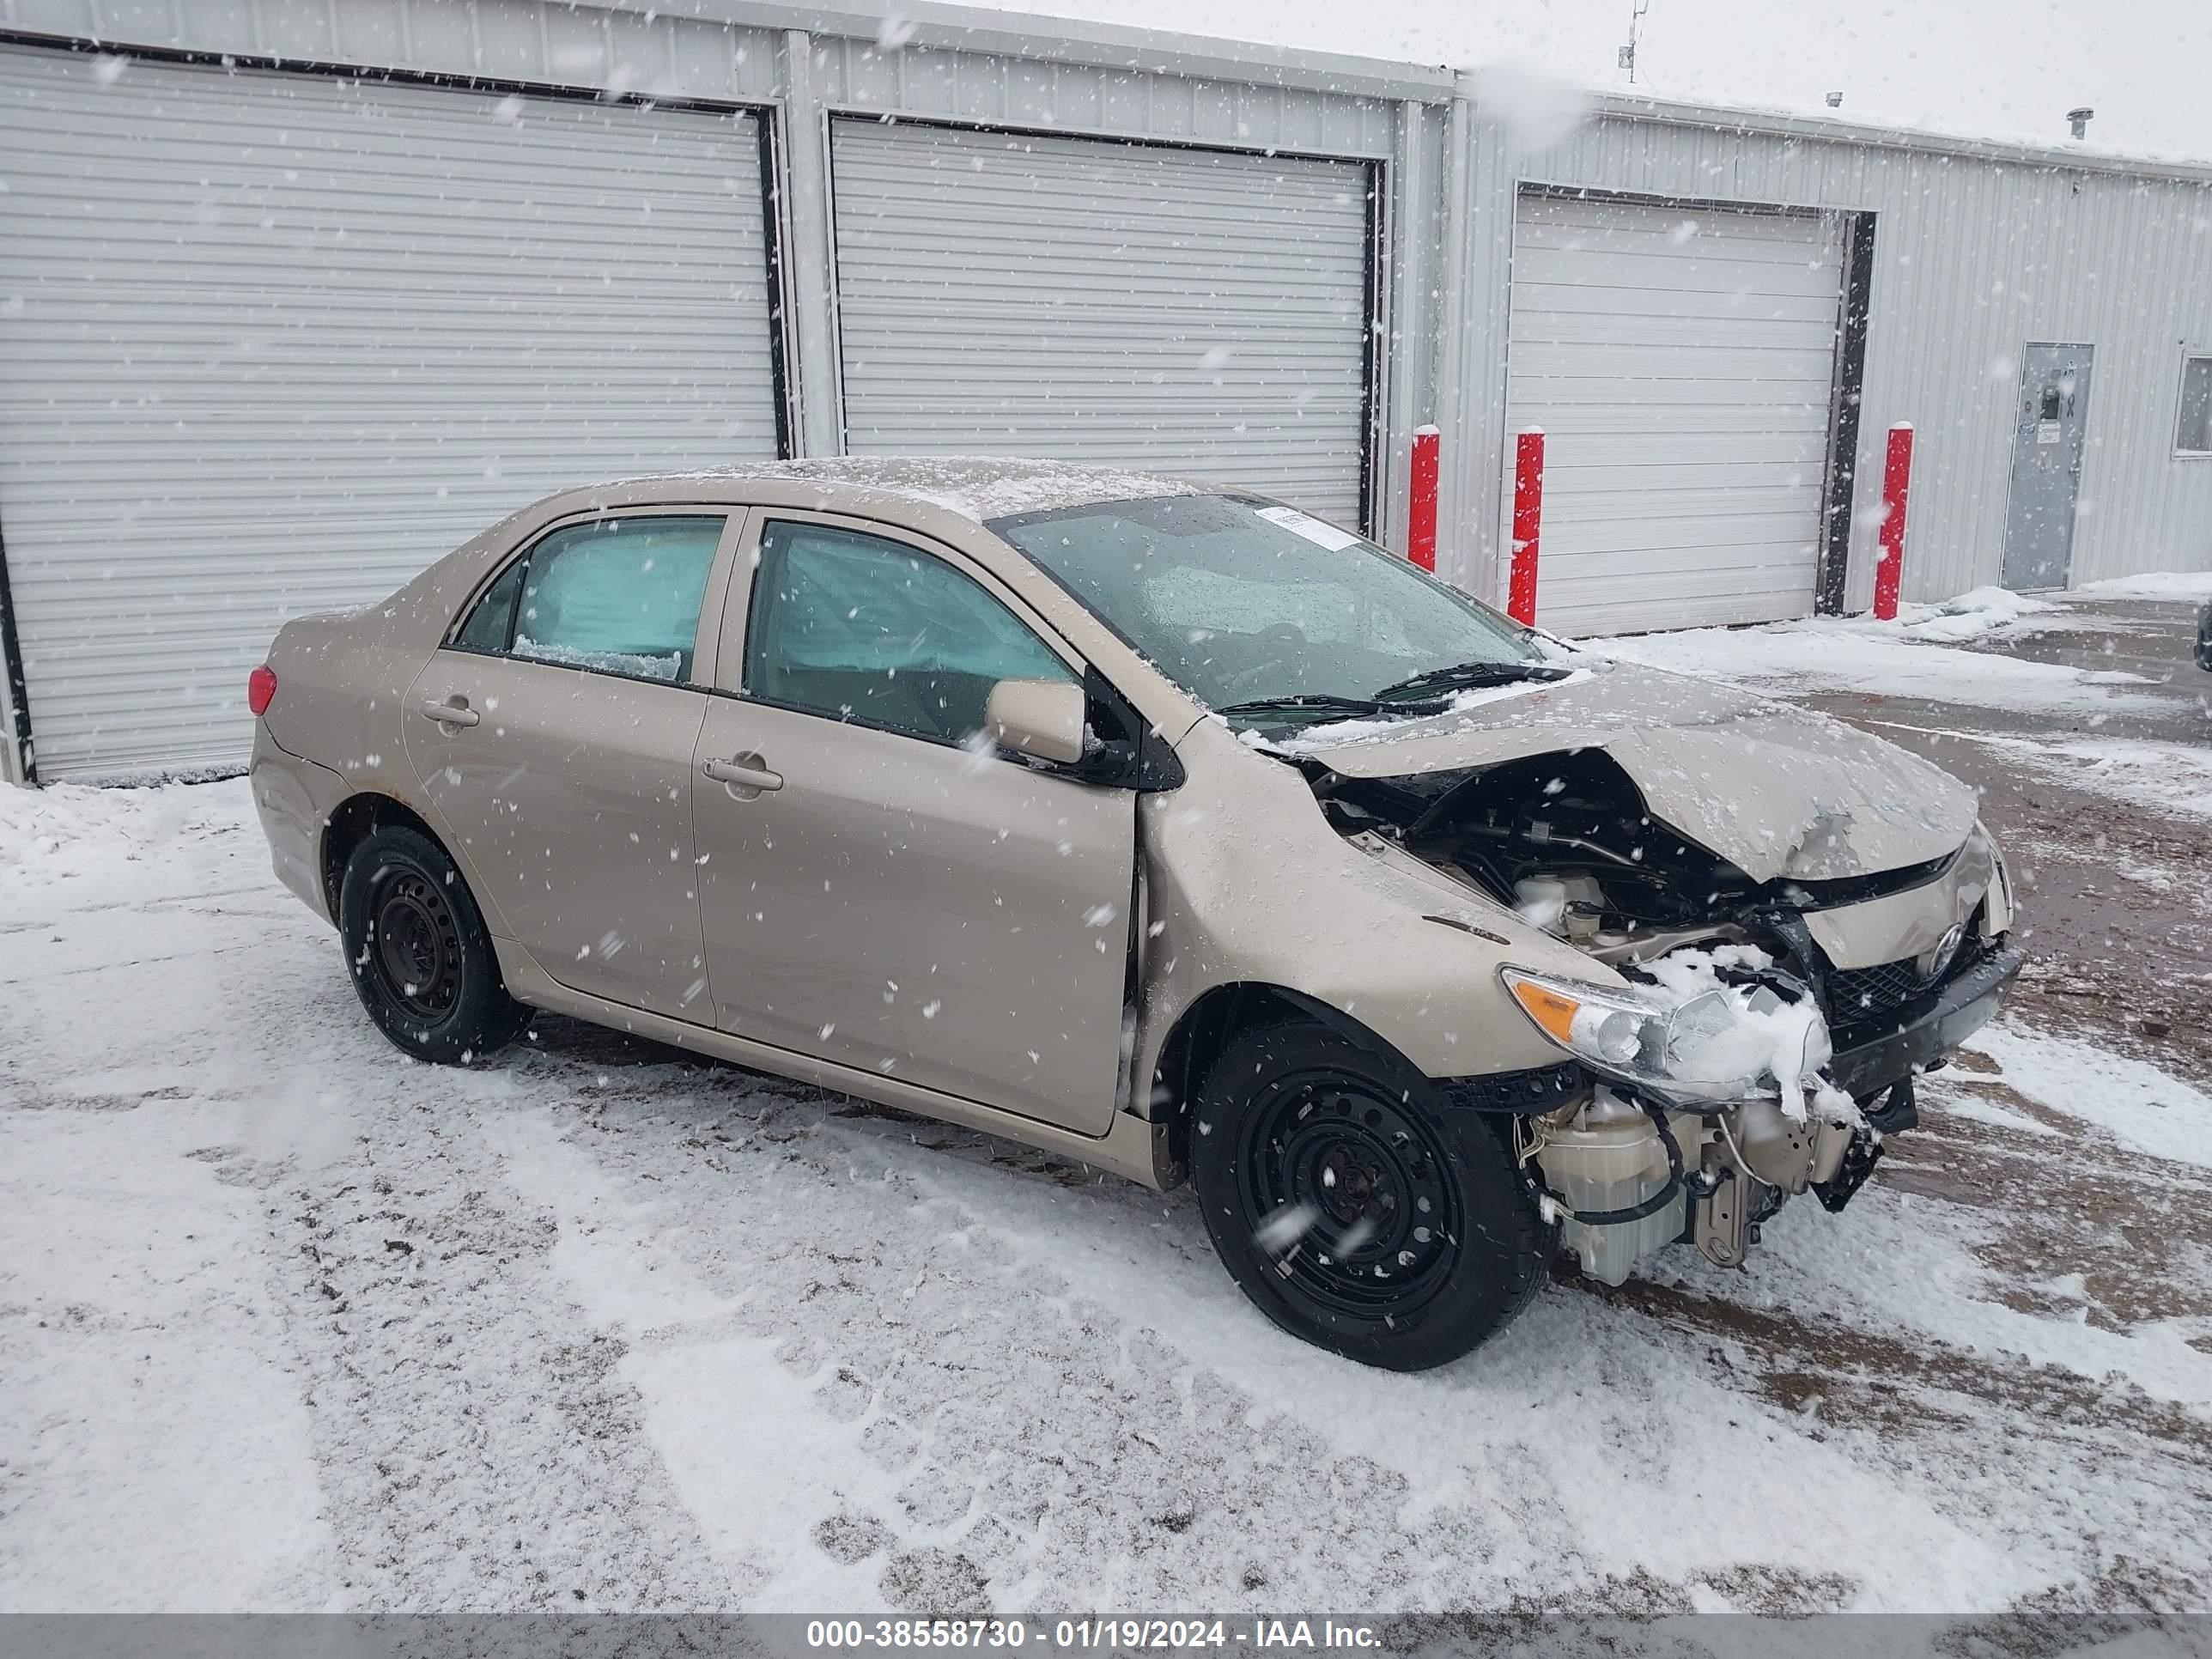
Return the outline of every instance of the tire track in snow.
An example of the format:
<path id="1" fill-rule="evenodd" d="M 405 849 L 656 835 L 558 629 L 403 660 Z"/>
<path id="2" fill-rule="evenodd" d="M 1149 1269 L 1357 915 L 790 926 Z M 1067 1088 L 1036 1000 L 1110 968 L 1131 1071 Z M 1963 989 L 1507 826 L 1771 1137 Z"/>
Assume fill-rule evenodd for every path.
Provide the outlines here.
<path id="1" fill-rule="evenodd" d="M 872 1579 L 873 1599 L 902 1608 L 1274 1605 L 1500 1606 L 1519 1596 L 1602 1599 L 1645 1565 L 1713 1603 L 1805 1610 L 1851 1603 L 1869 1583 L 1834 1567 L 1882 1559 L 1906 1595 L 1973 1583 L 1984 1599 L 2033 1583 L 1925 1504 L 1793 1434 L 1790 1417 L 1677 1351 L 1650 1322 L 1556 1297 L 1476 1360 L 1423 1378 L 1389 1378 L 1304 1347 L 1264 1327 L 1222 1279 L 1183 1206 L 1078 1170 L 981 1137 L 793 1094 L 738 1073 L 653 1066 L 611 1079 L 591 1104 L 558 1111 L 547 1131 L 584 1168 L 561 1178 L 596 1195 L 562 1224 L 615 1229 L 682 1261 L 689 1279 L 734 1307 L 693 1330 L 661 1333 L 672 1354 L 743 1337 L 755 1371 L 773 1354 L 777 1404 L 795 1441 L 817 1451 L 816 1549 Z M 1867 1503 L 1858 1536 L 1835 1540 L 1816 1528 L 1713 1532 L 1712 1519 L 1778 1494 L 1777 1502 Z M 735 1439 L 682 1431 L 682 1404 L 666 1401 L 661 1445 L 748 1467 Z M 785 1525 L 778 1573 L 793 1583 L 825 1569 Z M 1756 1455 L 1766 1467 L 1713 1486 L 1692 1448 L 1722 1468 Z M 1127 1253 L 1133 1276 L 1092 1266 L 1083 1255 L 1096 1241 Z M 1062 1249 L 1052 1210 L 1065 1199 L 1086 1241 Z M 723 1546 L 762 1560 L 775 1545 L 738 1527 Z M 1720 1422 L 1673 1413 L 1717 1406 Z"/>
<path id="2" fill-rule="evenodd" d="M 271 1187 L 272 1228 L 288 1247 L 295 1337 L 307 1359 L 317 1455 L 341 1548 L 346 1604 L 388 1611 L 733 1608 L 738 1601 L 641 1433 L 636 1392 L 620 1376 L 624 1344 L 575 1320 L 548 1260 L 559 1232 L 550 1213 L 509 1188 L 485 1126 L 515 1109 L 514 1079 L 402 1067 L 385 1097 L 351 1100 L 357 1149 L 307 1179 L 280 1178 Z"/>
<path id="3" fill-rule="evenodd" d="M 835 1583 L 866 1601 L 921 1612 L 1050 1607 L 1230 1606 L 1295 1592 L 1349 1606 L 1435 1593 L 1424 1580 L 1438 1559 L 1498 1569 L 1537 1544 L 1571 1550 L 1571 1534 L 1534 1495 L 1500 1494 L 1497 1508 L 1437 1507 L 1413 1530 L 1392 1521 L 1408 1495 L 1405 1477 L 1273 1415 L 1150 1331 L 1134 1330 L 900 1170 L 854 1168 L 878 1149 L 828 1129 L 823 1109 L 722 1073 L 691 1079 L 709 1103 L 663 1121 L 651 1094 L 582 1119 L 562 1113 L 565 1156 L 599 1172 L 557 1179 L 622 1193 L 627 1230 L 649 1234 L 734 1305 L 726 1317 L 664 1341 L 672 1352 L 775 1368 L 779 1378 L 743 1385 L 781 1407 L 777 1431 L 807 1451 L 811 1516 L 775 1511 L 725 1547 L 775 1565 L 781 1587 Z M 692 1435 L 691 1455 L 726 1459 L 725 1483 L 757 1468 L 759 1447 L 741 1436 Z M 664 1450 L 678 1443 L 681 1403 L 665 1395 Z"/>

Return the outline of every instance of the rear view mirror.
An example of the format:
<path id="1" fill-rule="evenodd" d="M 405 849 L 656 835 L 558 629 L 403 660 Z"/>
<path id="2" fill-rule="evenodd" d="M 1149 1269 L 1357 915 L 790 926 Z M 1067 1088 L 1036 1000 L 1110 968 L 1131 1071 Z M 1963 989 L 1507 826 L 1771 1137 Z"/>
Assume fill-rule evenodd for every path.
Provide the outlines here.
<path id="1" fill-rule="evenodd" d="M 1086 696 L 1081 685 L 1066 680 L 1011 679 L 996 682 L 988 697 L 984 724 L 989 738 L 1006 749 L 1046 760 L 1073 764 L 1084 759 Z"/>

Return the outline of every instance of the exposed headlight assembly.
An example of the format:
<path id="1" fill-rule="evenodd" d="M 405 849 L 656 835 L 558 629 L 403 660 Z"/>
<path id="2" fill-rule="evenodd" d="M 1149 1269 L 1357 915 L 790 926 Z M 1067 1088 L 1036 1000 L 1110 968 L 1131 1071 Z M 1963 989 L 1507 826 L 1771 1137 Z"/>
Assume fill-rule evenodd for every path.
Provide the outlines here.
<path id="1" fill-rule="evenodd" d="M 1505 967 L 1499 976 L 1523 1012 L 1548 1038 L 1597 1073 L 1627 1084 L 1671 1104 L 1779 1098 L 1786 1114 L 1802 1119 L 1807 1094 L 1820 1086 L 1820 1073 L 1833 1054 L 1826 1024 L 1809 994 L 1787 1000 L 1769 983 L 1718 983 L 1686 997 L 1661 986 L 1607 986 Z"/>

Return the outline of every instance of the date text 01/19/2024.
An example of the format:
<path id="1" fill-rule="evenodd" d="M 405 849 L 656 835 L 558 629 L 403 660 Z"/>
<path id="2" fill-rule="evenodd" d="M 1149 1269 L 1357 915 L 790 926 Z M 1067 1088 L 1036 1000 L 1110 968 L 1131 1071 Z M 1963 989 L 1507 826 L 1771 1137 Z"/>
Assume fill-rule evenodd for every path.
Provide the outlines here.
<path id="1" fill-rule="evenodd" d="M 1379 1644 L 1372 1626 L 1323 1620 L 1104 1617 L 1031 1620 L 1000 1618 L 835 1619 L 808 1621 L 805 1641 L 811 1649 L 945 1649 L 1022 1650 L 1032 1644 L 1043 1650 L 1079 1651 L 1240 1648 L 1280 1650 L 1373 1649 Z"/>

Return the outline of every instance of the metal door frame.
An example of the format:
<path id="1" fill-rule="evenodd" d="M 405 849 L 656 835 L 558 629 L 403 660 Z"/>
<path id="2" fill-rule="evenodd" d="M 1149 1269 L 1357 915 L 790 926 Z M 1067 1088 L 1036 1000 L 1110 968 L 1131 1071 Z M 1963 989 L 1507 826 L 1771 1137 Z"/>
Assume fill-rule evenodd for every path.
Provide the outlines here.
<path id="1" fill-rule="evenodd" d="M 0 673 L 4 673 L 4 684 L 0 684 L 0 714 L 8 716 L 3 736 L 13 756 L 13 765 L 0 765 L 0 775 L 12 772 L 15 781 L 33 787 L 39 784 L 28 702 L 27 685 L 9 573 L 3 532 L 0 533 Z"/>

